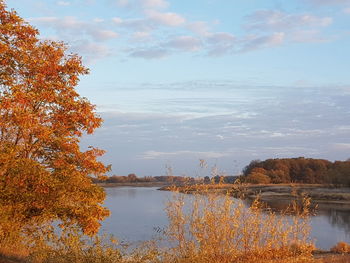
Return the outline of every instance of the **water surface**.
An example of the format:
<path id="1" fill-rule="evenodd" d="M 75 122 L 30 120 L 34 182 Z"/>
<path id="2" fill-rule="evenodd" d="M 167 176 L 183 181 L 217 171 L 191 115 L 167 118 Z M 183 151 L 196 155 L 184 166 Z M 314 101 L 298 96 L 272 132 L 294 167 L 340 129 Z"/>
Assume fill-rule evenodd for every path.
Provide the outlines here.
<path id="1" fill-rule="evenodd" d="M 173 193 L 166 191 L 158 191 L 156 187 L 117 187 L 113 188 L 106 188 L 107 197 L 105 204 L 111 211 L 111 216 L 104 221 L 101 228 L 103 232 L 112 234 L 120 240 L 135 242 L 148 240 L 157 235 L 157 230 L 166 227 L 167 223 L 167 217 L 164 209 L 167 202 Z M 324 249 L 328 249 L 340 241 L 344 241 L 350 243 L 350 213 L 349 206 L 333 205 L 320 205 L 316 215 L 311 218 L 311 238 L 316 240 L 316 247 Z M 273 205 L 279 206 L 283 204 L 276 201 Z"/>

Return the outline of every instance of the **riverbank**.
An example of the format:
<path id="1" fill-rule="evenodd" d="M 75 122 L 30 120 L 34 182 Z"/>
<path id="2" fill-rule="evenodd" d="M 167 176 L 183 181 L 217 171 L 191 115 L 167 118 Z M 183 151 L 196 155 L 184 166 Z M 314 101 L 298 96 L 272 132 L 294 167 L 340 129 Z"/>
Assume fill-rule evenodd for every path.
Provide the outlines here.
<path id="1" fill-rule="evenodd" d="M 259 195 L 259 199 L 266 202 L 277 199 L 280 201 L 290 201 L 296 199 L 297 197 L 304 196 L 310 197 L 312 202 L 317 203 L 331 204 L 333 203 L 346 205 L 350 205 L 350 188 L 346 187 L 336 187 L 328 185 L 324 185 L 292 184 L 258 184 L 260 185 L 252 184 L 211 184 L 209 185 L 201 185 L 179 186 L 175 187 L 169 186 L 165 186 L 159 189 L 161 190 L 172 191 L 178 191 L 184 193 L 217 193 L 228 194 L 234 197 L 244 199 L 256 199 Z"/>
<path id="2" fill-rule="evenodd" d="M 339 254 L 328 251 L 323 251 L 321 252 L 315 252 L 314 255 L 315 263 L 349 263 L 350 261 L 350 254 Z"/>

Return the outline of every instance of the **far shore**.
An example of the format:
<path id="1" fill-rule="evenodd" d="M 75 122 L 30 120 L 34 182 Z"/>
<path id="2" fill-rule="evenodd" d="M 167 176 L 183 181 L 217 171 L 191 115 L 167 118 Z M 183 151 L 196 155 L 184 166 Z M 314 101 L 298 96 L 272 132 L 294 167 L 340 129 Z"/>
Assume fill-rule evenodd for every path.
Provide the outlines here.
<path id="1" fill-rule="evenodd" d="M 207 185 L 203 184 L 199 185 L 182 186 L 174 188 L 169 186 L 162 187 L 160 190 L 172 191 L 173 190 L 188 194 L 195 193 L 199 193 L 203 194 L 208 193 L 216 193 L 229 194 L 232 196 L 243 199 L 256 199 L 258 196 L 261 201 L 282 200 L 290 201 L 301 196 L 305 196 L 310 197 L 312 202 L 317 203 L 332 203 L 350 205 L 350 187 L 340 187 L 331 185 L 309 184 L 209 184 Z"/>
<path id="2" fill-rule="evenodd" d="M 165 187 L 170 185 L 170 183 L 164 182 L 129 182 L 125 183 L 97 183 L 97 185 L 98 185 L 105 188 L 120 187 Z"/>

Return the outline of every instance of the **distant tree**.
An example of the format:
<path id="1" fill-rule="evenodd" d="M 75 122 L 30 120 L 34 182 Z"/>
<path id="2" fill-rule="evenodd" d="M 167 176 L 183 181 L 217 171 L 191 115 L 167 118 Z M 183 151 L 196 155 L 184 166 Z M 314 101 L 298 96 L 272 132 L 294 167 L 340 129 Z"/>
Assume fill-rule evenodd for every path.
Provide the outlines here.
<path id="1" fill-rule="evenodd" d="M 79 146 L 80 137 L 85 133 L 90 134 L 101 125 L 102 119 L 96 115 L 94 106 L 85 98 L 79 96 L 75 89 L 80 76 L 88 73 L 88 69 L 83 66 L 80 57 L 74 54 L 67 54 L 65 45 L 61 42 L 47 41 L 39 41 L 38 31 L 28 24 L 13 11 L 8 11 L 3 1 L 0 1 L 0 219 L 0 233 L 8 230 L 4 224 L 8 222 L 19 231 L 24 227 L 60 220 L 65 224 L 78 224 L 86 234 L 95 234 L 100 226 L 99 221 L 105 218 L 109 213 L 107 209 L 101 206 L 105 196 L 103 189 L 92 183 L 91 176 L 101 177 L 109 169 L 95 158 L 105 153 L 101 150 L 91 147 L 86 151 L 82 151 Z"/>
<path id="2" fill-rule="evenodd" d="M 210 177 L 209 176 L 205 176 L 204 179 L 204 183 L 207 184 L 211 182 Z"/>
<path id="3" fill-rule="evenodd" d="M 244 175 L 242 180 L 246 180 L 251 174 L 256 173 L 267 175 L 270 179 L 272 183 L 287 183 L 291 182 L 304 183 L 308 183 L 329 184 L 329 183 L 345 185 L 350 185 L 350 161 L 336 161 L 333 163 L 327 160 L 299 157 L 297 158 L 273 159 L 268 159 L 264 161 L 252 161 L 244 170 Z"/>
<path id="4" fill-rule="evenodd" d="M 260 166 L 261 162 L 260 160 L 252 160 L 249 165 L 246 166 L 243 170 L 243 174 L 246 176 L 250 174 L 252 169 Z"/>
<path id="5" fill-rule="evenodd" d="M 250 174 L 245 178 L 245 182 L 255 184 L 267 184 L 271 182 L 271 178 L 266 175 L 261 173 L 254 173 L 254 172 Z"/>
<path id="6" fill-rule="evenodd" d="M 128 176 L 127 177 L 129 182 L 136 182 L 138 178 L 137 177 L 133 172 L 132 174 L 128 174 Z"/>

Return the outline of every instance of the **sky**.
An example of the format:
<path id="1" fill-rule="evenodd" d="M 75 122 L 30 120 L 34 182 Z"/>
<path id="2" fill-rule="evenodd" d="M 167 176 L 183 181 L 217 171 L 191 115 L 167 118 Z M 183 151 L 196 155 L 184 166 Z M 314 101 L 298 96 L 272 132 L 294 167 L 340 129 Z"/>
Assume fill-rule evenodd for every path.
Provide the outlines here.
<path id="1" fill-rule="evenodd" d="M 64 41 L 68 46 L 68 52 L 78 53 L 90 70 L 90 75 L 82 77 L 77 89 L 81 96 L 87 97 L 96 107 L 98 113 L 104 120 L 102 127 L 96 130 L 95 135 L 82 138 L 82 148 L 92 145 L 108 151 L 101 160 L 113 166 L 111 174 L 124 175 L 135 173 L 139 176 L 166 175 L 166 167 L 172 166 L 175 175 L 195 176 L 200 174 L 199 159 L 205 159 L 209 167 L 217 166 L 220 171 L 231 175 L 239 173 L 250 161 L 256 159 L 301 157 L 345 160 L 350 157 L 350 0 L 157 0 L 6 0 L 7 5 L 40 31 L 40 38 Z"/>

